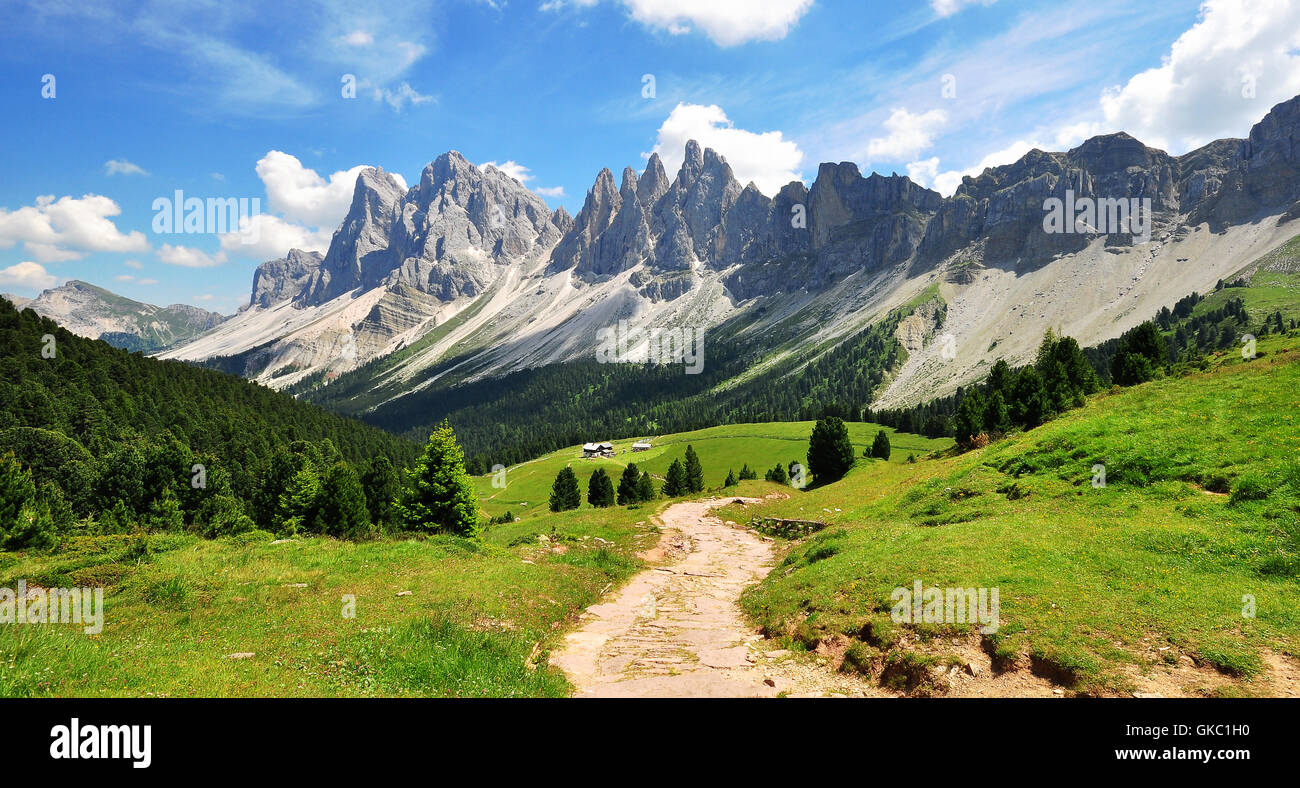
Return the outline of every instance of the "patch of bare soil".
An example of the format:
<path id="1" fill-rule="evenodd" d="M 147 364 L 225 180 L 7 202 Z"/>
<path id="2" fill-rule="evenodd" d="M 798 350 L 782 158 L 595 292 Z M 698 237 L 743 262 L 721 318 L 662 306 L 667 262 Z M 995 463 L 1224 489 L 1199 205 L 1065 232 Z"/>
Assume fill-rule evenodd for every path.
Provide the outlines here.
<path id="1" fill-rule="evenodd" d="M 677 503 L 661 515 L 663 535 L 658 545 L 642 555 L 655 564 L 634 577 L 625 587 L 584 613 L 579 626 L 551 656 L 550 662 L 566 672 L 581 697 L 774 697 L 780 695 L 849 695 L 863 691 L 851 677 L 839 676 L 786 652 L 768 652 L 759 646 L 764 638 L 745 622 L 737 601 L 745 588 L 765 578 L 774 563 L 771 541 L 746 528 L 729 526 L 710 514 L 711 509 L 735 499 Z"/>

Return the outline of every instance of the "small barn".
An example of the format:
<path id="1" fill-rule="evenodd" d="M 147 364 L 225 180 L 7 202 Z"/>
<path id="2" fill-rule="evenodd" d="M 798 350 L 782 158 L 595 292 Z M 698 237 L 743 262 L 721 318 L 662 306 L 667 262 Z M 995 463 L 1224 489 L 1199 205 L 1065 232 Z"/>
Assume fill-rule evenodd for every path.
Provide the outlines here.
<path id="1" fill-rule="evenodd" d="M 612 458 L 614 455 L 614 448 L 612 443 L 606 442 L 601 442 L 597 443 L 587 443 L 583 445 L 583 458 L 603 457 Z"/>
<path id="2" fill-rule="evenodd" d="M 637 441 L 632 446 L 632 452 L 641 452 L 648 451 L 653 445 L 648 441 Z"/>

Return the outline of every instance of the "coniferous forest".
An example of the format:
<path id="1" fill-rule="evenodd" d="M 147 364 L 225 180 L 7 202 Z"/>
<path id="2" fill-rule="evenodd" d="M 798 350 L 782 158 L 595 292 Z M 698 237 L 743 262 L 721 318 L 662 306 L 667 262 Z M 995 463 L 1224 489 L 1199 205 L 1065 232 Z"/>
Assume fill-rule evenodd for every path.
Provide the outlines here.
<path id="1" fill-rule="evenodd" d="M 343 530 L 339 536 L 360 536 L 397 520 L 389 505 L 401 481 L 399 470 L 413 463 L 420 445 L 239 378 L 178 362 L 159 361 L 72 334 L 31 311 L 19 312 L 0 298 L 0 483 L 16 517 L 0 536 L 9 548 L 47 542 L 58 533 L 108 533 L 132 530 L 140 524 L 152 530 L 190 530 L 211 536 L 259 528 L 279 533 Z"/>

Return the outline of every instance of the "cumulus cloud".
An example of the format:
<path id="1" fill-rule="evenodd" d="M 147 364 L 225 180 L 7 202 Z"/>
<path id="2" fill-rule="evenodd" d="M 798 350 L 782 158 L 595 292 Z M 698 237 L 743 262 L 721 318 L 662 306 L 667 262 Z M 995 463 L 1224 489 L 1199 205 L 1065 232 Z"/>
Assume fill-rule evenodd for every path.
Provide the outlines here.
<path id="1" fill-rule="evenodd" d="M 108 176 L 119 175 L 146 175 L 148 174 L 144 169 L 133 163 L 124 159 L 111 159 L 105 163 L 104 168 L 105 174 Z"/>
<path id="2" fill-rule="evenodd" d="M 225 253 L 261 260 L 282 258 L 291 249 L 297 248 L 305 251 L 327 252 L 331 240 L 334 227 L 324 227 L 316 229 L 293 223 L 269 214 L 258 214 L 241 224 L 240 232 L 221 235 L 220 241 L 221 247 Z"/>
<path id="3" fill-rule="evenodd" d="M 500 164 L 495 161 L 491 161 L 480 165 L 480 168 L 492 167 L 513 178 L 523 183 L 533 179 L 529 168 L 512 160 L 509 160 Z"/>
<path id="4" fill-rule="evenodd" d="M 782 39 L 813 4 L 813 0 L 710 0 L 704 3 L 697 0 L 620 0 L 634 20 L 652 29 L 661 30 L 673 35 L 684 35 L 697 28 L 719 46 L 728 47 L 756 40 L 770 41 Z M 598 0 L 576 0 L 566 3 L 561 0 L 549 0 L 538 7 L 544 11 L 556 11 L 568 5 L 583 7 L 595 5 Z"/>
<path id="5" fill-rule="evenodd" d="M 324 253 L 328 249 L 334 230 L 338 228 L 350 207 L 357 176 L 370 165 L 360 165 L 325 176 L 306 166 L 294 155 L 272 149 L 256 163 L 255 170 L 266 190 L 269 211 L 241 221 L 240 231 L 221 235 L 220 242 L 223 255 L 262 260 L 281 258 L 292 248 Z M 389 173 L 404 190 L 407 185 L 400 173 Z"/>
<path id="6" fill-rule="evenodd" d="M 301 222 L 314 226 L 337 225 L 345 215 L 351 202 L 357 176 L 367 165 L 360 165 L 322 177 L 313 169 L 304 166 L 296 156 L 272 149 L 256 163 L 255 170 L 266 189 L 269 206 L 290 221 Z"/>
<path id="7" fill-rule="evenodd" d="M 122 234 L 110 218 L 121 214 L 121 209 L 112 199 L 99 195 L 90 194 L 77 198 L 67 196 L 56 199 L 53 195 L 39 196 L 34 206 L 24 206 L 13 211 L 0 208 L 0 248 L 9 248 L 20 242 L 25 244 L 26 249 L 40 262 L 55 262 L 79 259 L 89 252 L 137 252 L 149 249 L 144 235 L 137 231 Z"/>
<path id="8" fill-rule="evenodd" d="M 1201 5 L 1198 22 L 1175 41 L 1161 65 L 1133 76 L 1126 84 L 1107 90 L 1100 100 L 1107 126 L 1113 130 L 1124 130 L 1147 143 L 1180 154 L 1219 137 L 1239 136 L 1275 104 L 1300 93 L 1300 4 L 1291 0 L 1208 0 Z"/>
<path id="9" fill-rule="evenodd" d="M 35 262 L 24 261 L 0 270 L 0 287 L 8 287 L 36 291 L 44 290 L 54 286 L 58 281 L 57 277 L 49 274 L 43 266 Z"/>
<path id="10" fill-rule="evenodd" d="M 942 110 L 936 109 L 921 113 L 913 113 L 903 108 L 894 108 L 883 124 L 888 134 L 884 137 L 874 138 L 869 141 L 867 155 L 873 159 L 883 159 L 887 161 L 901 161 L 915 157 L 932 146 L 937 133 L 947 120 L 947 114 Z"/>
<path id="11" fill-rule="evenodd" d="M 224 252 L 218 252 L 214 256 L 196 248 L 169 244 L 164 243 L 157 252 L 158 259 L 165 264 L 191 268 L 204 268 L 218 266 L 225 262 L 227 258 Z"/>
<path id="12" fill-rule="evenodd" d="M 693 138 L 705 148 L 711 148 L 725 157 L 736 177 L 743 184 L 753 181 L 764 194 L 773 195 L 789 182 L 802 179 L 798 171 L 805 156 L 795 142 L 785 138 L 780 130 L 758 133 L 735 127 L 718 105 L 703 105 L 679 103 L 659 129 L 657 143 L 652 151 L 659 154 L 670 176 L 678 170 L 683 162 L 686 143 Z"/>
<path id="13" fill-rule="evenodd" d="M 558 199 L 565 197 L 565 192 L 563 186 L 557 186 L 553 187 L 539 187 L 532 190 L 538 194 L 545 197 L 549 197 Z"/>

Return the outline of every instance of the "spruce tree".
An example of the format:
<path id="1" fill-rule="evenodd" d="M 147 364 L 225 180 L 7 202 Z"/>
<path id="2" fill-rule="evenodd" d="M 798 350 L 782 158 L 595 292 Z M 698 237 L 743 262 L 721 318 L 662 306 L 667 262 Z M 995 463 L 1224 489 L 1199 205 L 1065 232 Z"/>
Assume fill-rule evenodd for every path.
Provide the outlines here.
<path id="1" fill-rule="evenodd" d="M 1036 427 L 1043 423 L 1049 412 L 1049 406 L 1042 380 L 1035 368 L 1031 366 L 1021 370 L 1016 379 L 1013 390 L 1012 417 L 1014 421 L 1029 428 Z"/>
<path id="2" fill-rule="evenodd" d="M 987 402 L 985 408 L 984 428 L 987 433 L 1005 433 L 1011 429 L 1009 408 L 1001 390 L 994 390 Z"/>
<path id="3" fill-rule="evenodd" d="M 684 467 L 686 480 L 686 491 L 691 494 L 703 492 L 704 488 L 704 477 L 701 463 L 692 446 L 688 445 L 685 455 L 685 463 Z"/>
<path id="4" fill-rule="evenodd" d="M 602 508 L 613 506 L 615 502 L 615 492 L 612 482 L 604 468 L 597 468 L 592 473 L 589 479 L 587 500 L 593 507 Z"/>
<path id="5" fill-rule="evenodd" d="M 968 449 L 973 446 L 976 436 L 983 432 L 986 415 L 986 404 L 981 390 L 977 387 L 972 387 L 963 398 L 958 407 L 955 419 L 955 435 L 957 442 L 961 448 Z"/>
<path id="6" fill-rule="evenodd" d="M 732 469 L 729 469 L 723 485 L 725 487 L 737 486 L 738 481 Z"/>
<path id="7" fill-rule="evenodd" d="M 354 468 L 344 461 L 339 461 L 331 467 L 322 485 L 322 502 L 320 518 L 323 533 L 336 537 L 359 540 L 372 536 L 372 522 L 361 482 Z"/>
<path id="8" fill-rule="evenodd" d="M 871 451 L 872 457 L 884 460 L 888 460 L 891 454 L 892 448 L 888 436 L 884 430 L 880 430 L 874 440 Z"/>
<path id="9" fill-rule="evenodd" d="M 638 502 L 637 487 L 640 476 L 635 463 L 629 463 L 622 473 L 617 490 L 617 502 L 620 506 L 633 504 Z"/>
<path id="10" fill-rule="evenodd" d="M 549 502 L 550 510 L 556 512 L 577 509 L 581 502 L 581 495 L 577 478 L 572 468 L 567 466 L 558 473 L 554 482 Z"/>
<path id="11" fill-rule="evenodd" d="M 636 493 L 638 502 L 646 502 L 654 500 L 657 496 L 654 483 L 648 471 L 643 471 L 638 481 Z"/>
<path id="12" fill-rule="evenodd" d="M 765 480 L 781 484 L 788 484 L 788 477 L 786 467 L 779 462 L 774 468 L 766 472 L 765 476 Z"/>
<path id="13" fill-rule="evenodd" d="M 737 478 L 742 481 L 747 480 L 757 480 L 757 473 L 750 468 L 746 462 L 743 466 Z"/>
<path id="14" fill-rule="evenodd" d="M 674 459 L 668 468 L 662 492 L 667 497 L 677 497 L 688 493 L 686 474 L 683 465 L 680 460 Z"/>
<path id="15" fill-rule="evenodd" d="M 422 455 L 406 473 L 406 483 L 400 491 L 395 508 L 405 527 L 414 530 L 438 533 L 450 533 L 466 537 L 476 537 L 480 528 L 479 505 L 476 492 L 464 466 L 464 456 L 449 423 L 444 419 L 432 433 Z"/>
<path id="16" fill-rule="evenodd" d="M 379 530 L 389 530 L 397 524 L 394 503 L 400 488 L 399 478 L 391 460 L 387 457 L 381 455 L 373 460 L 361 480 L 362 487 L 365 493 L 367 508 L 371 523 Z"/>
<path id="17" fill-rule="evenodd" d="M 11 452 L 0 457 L 0 536 L 8 533 L 17 526 L 20 514 L 24 508 L 36 497 L 36 491 L 30 473 L 24 469 Z"/>
<path id="18" fill-rule="evenodd" d="M 846 425 L 839 417 L 832 416 L 820 420 L 815 424 L 810 437 L 807 457 L 809 470 L 817 484 L 823 484 L 835 481 L 843 477 L 852 467 L 854 460 L 854 452 Z"/>

